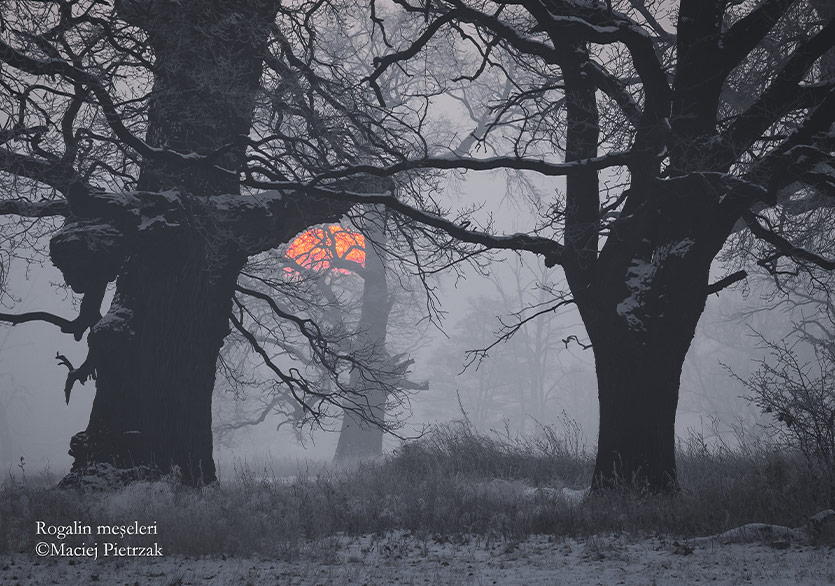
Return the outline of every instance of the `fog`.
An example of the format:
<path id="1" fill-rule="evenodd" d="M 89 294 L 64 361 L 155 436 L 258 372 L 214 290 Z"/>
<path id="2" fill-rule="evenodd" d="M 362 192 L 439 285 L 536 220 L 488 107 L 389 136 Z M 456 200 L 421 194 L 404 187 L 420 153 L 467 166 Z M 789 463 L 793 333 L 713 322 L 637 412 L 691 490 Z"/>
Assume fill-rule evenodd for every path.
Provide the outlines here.
<path id="1" fill-rule="evenodd" d="M 541 260 L 530 255 L 497 254 L 485 275 L 463 264 L 458 275 L 448 272 L 433 281 L 443 315 L 430 319 L 419 306 L 390 326 L 389 342 L 401 342 L 415 359 L 409 379 L 428 382 L 428 389 L 411 393 L 407 404 L 399 413 L 399 437 L 387 436 L 383 446 L 390 451 L 406 438 L 416 437 L 430 425 L 465 419 L 482 433 L 514 434 L 535 433 L 544 424 L 579 430 L 588 450 L 593 452 L 598 424 L 596 386 L 593 356 L 576 310 L 571 304 L 532 320 L 511 338 L 494 346 L 479 360 L 468 360 L 466 351 L 487 347 L 502 333 L 502 324 L 514 324 L 513 314 L 539 302 L 537 295 L 566 289 L 560 269 L 545 269 Z M 67 453 L 70 436 L 86 427 L 95 390 L 93 381 L 75 385 L 69 405 L 65 405 L 63 388 L 68 370 L 55 359 L 58 352 L 77 365 L 85 359 L 86 340 L 77 342 L 50 324 L 35 322 L 14 326 L 0 324 L 0 462 L 3 471 L 20 474 L 21 457 L 27 475 L 47 470 L 59 476 L 68 471 L 72 460 Z M 684 368 L 677 420 L 677 435 L 684 441 L 694 432 L 713 442 L 717 431 L 732 445 L 740 430 L 753 434 L 759 423 L 767 423 L 744 397 L 744 388 L 728 370 L 745 379 L 760 356 L 754 329 L 770 339 L 781 339 L 791 327 L 785 314 L 767 309 L 771 285 L 751 278 L 744 288 L 728 289 L 710 297 Z M 307 459 L 331 461 L 338 438 L 339 417 L 325 420 L 325 428 L 279 426 L 283 419 L 271 416 L 262 423 L 215 439 L 215 454 L 221 479 L 232 475 L 241 464 L 258 470 L 280 464 L 283 470 Z M 77 313 L 77 301 L 66 288 L 57 286 L 62 276 L 46 259 L 42 265 L 13 262 L 9 276 L 9 292 L 20 301 L 10 309 L 15 312 L 43 310 L 71 318 Z M 460 175 L 449 195 L 461 205 L 478 200 L 490 200 L 496 230 L 509 233 L 531 225 L 525 204 L 500 172 Z M 222 409 L 216 409 L 215 426 L 238 409 L 228 390 L 219 381 L 214 403 L 223 402 Z M 558 183 L 531 183 L 529 198 L 559 187 Z M 717 263 L 715 275 L 724 274 Z"/>
<path id="2" fill-rule="evenodd" d="M 65 355 L 75 366 L 84 361 L 86 343 L 74 341 L 71 335 L 62 334 L 53 324 L 34 322 L 15 326 L 3 325 L 0 329 L 0 426 L 9 431 L 0 435 L 3 471 L 19 472 L 20 457 L 24 459 L 27 474 L 47 470 L 60 474 L 69 469 L 71 459 L 67 454 L 71 435 L 85 428 L 94 397 L 94 384 L 76 385 L 69 406 L 64 401 L 64 385 L 67 369 L 56 361 L 56 354 Z M 63 281 L 61 275 L 48 261 L 42 266 L 35 264 L 27 267 L 21 262 L 13 263 L 9 276 L 10 293 L 21 300 L 14 307 L 14 312 L 47 311 L 69 317 L 77 311 L 66 290 L 52 285 Z"/>

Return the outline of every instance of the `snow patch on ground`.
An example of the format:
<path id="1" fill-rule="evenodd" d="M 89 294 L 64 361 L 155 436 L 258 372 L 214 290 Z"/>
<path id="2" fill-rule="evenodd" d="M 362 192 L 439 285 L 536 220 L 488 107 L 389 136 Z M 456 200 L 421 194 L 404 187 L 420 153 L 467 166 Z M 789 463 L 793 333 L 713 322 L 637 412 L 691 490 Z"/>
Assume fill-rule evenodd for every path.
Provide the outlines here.
<path id="1" fill-rule="evenodd" d="M 572 507 L 579 506 L 588 495 L 591 488 L 579 489 L 575 489 L 564 487 L 560 490 L 552 487 L 530 487 L 525 490 L 525 495 L 531 498 L 535 498 L 541 495 L 553 500 L 558 500 L 563 502 Z"/>
<path id="2" fill-rule="evenodd" d="M 352 537 L 339 535 L 306 544 L 298 550 L 288 551 L 288 560 L 241 557 L 197 557 L 170 555 L 161 558 L 78 560 L 39 558 L 30 553 L 0 556 L 0 583 L 27 586 L 43 584 L 88 584 L 197 585 L 264 584 L 301 585 L 362 584 L 387 585 L 424 584 L 448 586 L 486 584 L 515 585 L 573 585 L 646 584 L 669 585 L 705 583 L 717 584 L 804 585 L 832 584 L 835 580 L 835 559 L 830 548 L 793 547 L 777 549 L 764 545 L 737 544 L 690 548 L 665 538 L 634 539 L 611 535 L 577 539 L 534 536 L 521 540 L 471 536 L 418 535 L 400 531 L 380 536 L 367 535 Z"/>

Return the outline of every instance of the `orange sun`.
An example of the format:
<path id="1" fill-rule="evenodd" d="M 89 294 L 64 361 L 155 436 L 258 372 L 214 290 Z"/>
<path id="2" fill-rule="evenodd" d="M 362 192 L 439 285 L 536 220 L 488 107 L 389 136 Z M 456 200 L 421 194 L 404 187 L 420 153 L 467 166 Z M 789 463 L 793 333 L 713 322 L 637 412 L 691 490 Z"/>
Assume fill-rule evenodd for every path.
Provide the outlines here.
<path id="1" fill-rule="evenodd" d="M 363 235 L 346 229 L 336 223 L 323 227 L 312 228 L 302 233 L 293 240 L 287 250 L 286 256 L 297 264 L 310 270 L 320 272 L 332 270 L 342 273 L 350 273 L 347 269 L 332 265 L 338 265 L 340 260 L 356 263 L 364 267 L 365 261 L 365 241 Z M 288 267 L 284 270 L 291 273 L 296 272 Z"/>

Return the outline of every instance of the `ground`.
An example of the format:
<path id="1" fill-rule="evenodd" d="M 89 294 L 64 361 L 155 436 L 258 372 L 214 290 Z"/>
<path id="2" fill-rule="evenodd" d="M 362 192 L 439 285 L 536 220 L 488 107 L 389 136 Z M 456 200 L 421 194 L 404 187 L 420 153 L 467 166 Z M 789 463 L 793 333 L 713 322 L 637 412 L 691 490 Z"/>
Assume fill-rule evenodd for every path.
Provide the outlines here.
<path id="1" fill-rule="evenodd" d="M 0 556 L 0 585 L 86 584 L 175 586 L 196 585 L 316 585 L 339 584 L 398 585 L 556 585 L 648 585 L 711 584 L 804 585 L 835 584 L 835 553 L 830 547 L 785 546 L 778 548 L 761 544 L 708 545 L 692 547 L 662 537 L 640 540 L 615 534 L 575 540 L 536 535 L 521 541 L 475 537 L 454 539 L 392 532 L 384 536 L 334 537 L 306 544 L 302 549 L 286 552 L 286 561 L 241 556 L 195 557 L 176 555 L 144 559 L 45 559 L 30 553 Z"/>

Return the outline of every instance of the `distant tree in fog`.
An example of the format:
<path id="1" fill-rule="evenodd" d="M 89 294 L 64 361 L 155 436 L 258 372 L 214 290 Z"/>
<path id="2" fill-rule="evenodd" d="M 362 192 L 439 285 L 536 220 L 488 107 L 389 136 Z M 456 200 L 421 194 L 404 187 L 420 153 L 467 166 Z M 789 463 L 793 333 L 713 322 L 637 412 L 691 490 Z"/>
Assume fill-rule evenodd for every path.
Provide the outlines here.
<path id="1" fill-rule="evenodd" d="M 583 389 L 577 387 L 580 365 L 574 355 L 583 353 L 582 326 L 573 324 L 568 305 L 553 310 L 554 284 L 547 282 L 550 271 L 530 263 L 516 254 L 511 254 L 502 262 L 491 266 L 489 275 L 480 281 L 479 295 L 468 300 L 468 306 L 448 329 L 449 339 L 440 343 L 432 358 L 432 413 L 442 417 L 455 413 L 457 392 L 467 416 L 474 426 L 481 430 L 500 427 L 504 421 L 515 431 L 521 433 L 532 431 L 531 423 L 551 423 L 565 410 L 576 418 L 585 404 Z"/>
<path id="2" fill-rule="evenodd" d="M 292 241 L 286 251 L 278 250 L 272 255 L 273 273 L 283 289 L 296 317 L 308 320 L 312 330 L 335 351 L 356 357 L 367 368 L 356 368 L 346 359 L 341 365 L 329 364 L 326 358 L 314 352 L 284 320 L 276 319 L 268 304 L 250 303 L 247 326 L 278 365 L 288 361 L 304 364 L 304 377 L 324 389 L 341 386 L 343 406 L 305 411 L 284 386 L 259 373 L 258 360 L 249 353 L 247 339 L 232 333 L 221 353 L 221 387 L 234 401 L 216 400 L 215 430 L 224 438 L 240 429 L 269 420 L 292 425 L 299 431 L 312 418 L 330 428 L 330 419 L 342 419 L 335 460 L 342 461 L 380 456 L 385 432 L 395 433 L 404 423 L 402 404 L 410 392 L 425 388 L 425 384 L 415 383 L 407 377 L 412 362 L 407 353 L 425 328 L 415 326 L 421 317 L 414 299 L 415 289 L 407 275 L 399 274 L 384 259 L 396 253 L 396 244 L 388 240 L 385 208 L 367 210 L 347 228 L 334 224 L 305 231 Z M 253 281 L 242 275 L 240 291 L 252 291 Z"/>

